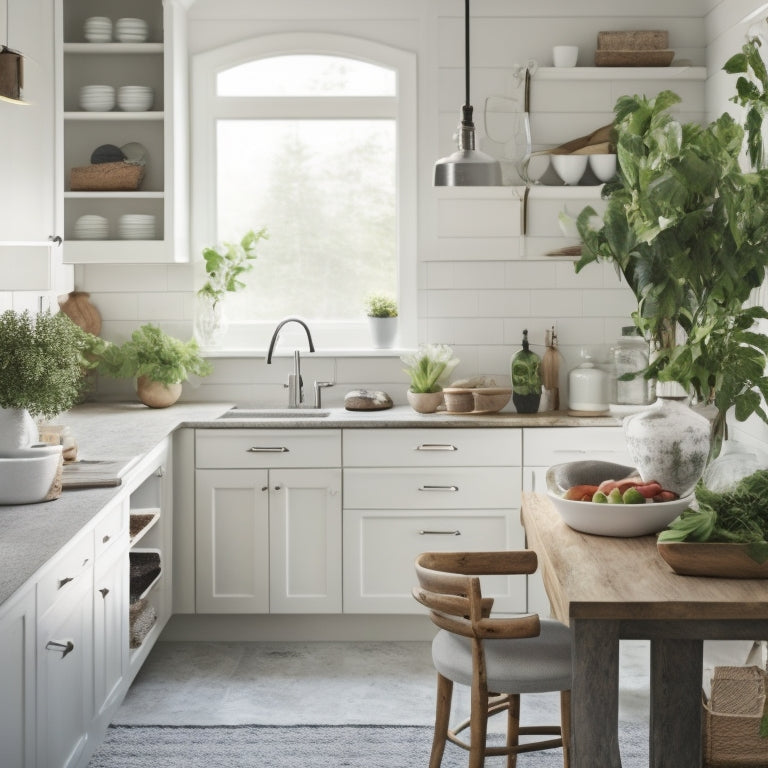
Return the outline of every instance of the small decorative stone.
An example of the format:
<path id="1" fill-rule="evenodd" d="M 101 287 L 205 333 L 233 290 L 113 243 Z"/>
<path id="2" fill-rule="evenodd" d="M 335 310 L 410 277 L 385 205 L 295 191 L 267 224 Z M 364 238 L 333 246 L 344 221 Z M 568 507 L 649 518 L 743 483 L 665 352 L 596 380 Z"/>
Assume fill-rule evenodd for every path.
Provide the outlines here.
<path id="1" fill-rule="evenodd" d="M 125 156 L 122 150 L 117 146 L 109 144 L 98 146 L 93 152 L 90 159 L 92 164 L 99 164 L 113 162 L 118 162 L 124 160 Z"/>
<path id="2" fill-rule="evenodd" d="M 362 411 L 385 410 L 393 407 L 393 402 L 390 396 L 386 393 L 382 391 L 354 390 L 346 394 L 344 403 L 347 410 L 356 411 Z"/>

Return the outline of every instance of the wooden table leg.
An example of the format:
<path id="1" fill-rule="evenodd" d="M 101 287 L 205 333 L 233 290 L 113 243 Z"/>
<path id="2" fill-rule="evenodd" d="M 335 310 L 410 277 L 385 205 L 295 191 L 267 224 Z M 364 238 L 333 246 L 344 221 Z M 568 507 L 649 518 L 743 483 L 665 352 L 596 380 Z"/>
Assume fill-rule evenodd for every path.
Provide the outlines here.
<path id="1" fill-rule="evenodd" d="M 622 768 L 618 740 L 619 637 L 619 624 L 614 621 L 571 619 L 573 643 L 573 678 L 571 702 L 572 721 L 571 726 L 572 750 L 570 768 Z"/>
<path id="2" fill-rule="evenodd" d="M 701 721 L 702 709 L 701 694 L 703 663 L 702 659 L 703 641 L 687 639 L 653 639 L 651 643 L 650 718 L 650 768 L 700 768 L 702 759 L 701 742 Z"/>

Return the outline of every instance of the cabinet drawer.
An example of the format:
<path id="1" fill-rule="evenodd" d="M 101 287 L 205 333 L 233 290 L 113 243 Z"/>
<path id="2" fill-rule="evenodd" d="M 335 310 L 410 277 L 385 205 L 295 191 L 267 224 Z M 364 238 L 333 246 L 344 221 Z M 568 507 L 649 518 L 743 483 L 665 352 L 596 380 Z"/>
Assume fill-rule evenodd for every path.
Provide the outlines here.
<path id="1" fill-rule="evenodd" d="M 452 468 L 416 468 L 344 469 L 344 507 L 375 509 L 467 509 L 490 508 L 518 508 L 520 503 L 521 485 L 521 471 L 519 467 L 499 467 L 473 468 L 456 467 Z"/>
<path id="2" fill-rule="evenodd" d="M 436 429 L 344 430 L 344 466 L 410 466 L 501 466 L 520 465 L 522 455 L 521 430 L 512 428 L 461 429 L 435 428 Z"/>
<path id="3" fill-rule="evenodd" d="M 627 451 L 623 428 L 618 427 L 589 427 L 524 429 L 523 436 L 525 466 L 549 466 L 563 462 L 589 459 L 593 459 L 631 464 Z"/>
<path id="4" fill-rule="evenodd" d="M 93 532 L 91 531 L 73 544 L 62 554 L 52 562 L 38 581 L 38 615 L 42 616 L 59 598 L 77 591 L 80 582 L 90 577 L 94 554 Z"/>
<path id="5" fill-rule="evenodd" d="M 95 525 L 95 557 L 98 558 L 115 542 L 125 537 L 122 535 L 127 532 L 127 525 L 128 515 L 126 507 L 127 505 L 127 500 L 118 504 L 107 512 L 102 519 Z"/>
<path id="6" fill-rule="evenodd" d="M 264 430 L 214 429 L 196 431 L 196 467 L 201 468 L 236 468 L 339 467 L 341 458 L 341 438 L 339 430 Z"/>
<path id="7" fill-rule="evenodd" d="M 425 611 L 410 594 L 416 582 L 414 561 L 422 551 L 487 551 L 524 549 L 524 535 L 517 512 L 506 510 L 489 510 L 474 513 L 441 511 L 380 511 L 344 509 L 344 613 L 417 613 Z M 483 593 L 496 598 L 494 609 L 498 611 L 526 611 L 526 576 L 504 577 L 483 577 Z"/>

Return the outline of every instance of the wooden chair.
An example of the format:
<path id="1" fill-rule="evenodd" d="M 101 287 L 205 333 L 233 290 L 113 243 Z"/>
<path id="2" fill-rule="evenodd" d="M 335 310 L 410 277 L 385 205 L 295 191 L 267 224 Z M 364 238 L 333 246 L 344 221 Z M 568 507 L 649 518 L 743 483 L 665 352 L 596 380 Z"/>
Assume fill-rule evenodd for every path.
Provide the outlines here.
<path id="1" fill-rule="evenodd" d="M 482 597 L 479 575 L 531 574 L 537 569 L 537 557 L 534 551 L 508 551 L 504 552 L 426 552 L 417 557 L 416 568 L 419 584 L 412 592 L 416 600 L 430 609 L 432 621 L 440 628 L 432 644 L 433 660 L 438 673 L 435 727 L 429 768 L 439 768 L 447 740 L 469 751 L 469 768 L 483 768 L 486 756 L 507 755 L 507 768 L 515 768 L 519 753 L 563 746 L 564 767 L 569 768 L 570 721 L 571 648 L 570 629 L 555 620 L 541 619 L 536 614 L 490 618 L 494 598 Z M 520 693 L 560 691 L 561 726 L 519 726 Z M 449 723 L 454 682 L 471 687 L 470 717 L 451 730 Z M 488 717 L 505 711 L 507 715 L 506 746 L 490 747 L 486 744 Z M 519 735 L 554 735 L 558 738 L 520 744 Z M 469 744 L 457 735 L 469 726 Z"/>

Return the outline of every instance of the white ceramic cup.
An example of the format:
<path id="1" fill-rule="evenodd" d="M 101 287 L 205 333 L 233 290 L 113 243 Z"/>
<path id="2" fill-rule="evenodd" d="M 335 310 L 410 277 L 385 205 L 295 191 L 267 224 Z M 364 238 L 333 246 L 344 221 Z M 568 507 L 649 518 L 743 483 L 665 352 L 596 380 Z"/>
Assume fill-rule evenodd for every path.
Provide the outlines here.
<path id="1" fill-rule="evenodd" d="M 553 46 L 553 60 L 554 66 L 560 68 L 575 67 L 577 63 L 579 50 L 578 46 L 566 45 Z"/>

